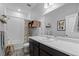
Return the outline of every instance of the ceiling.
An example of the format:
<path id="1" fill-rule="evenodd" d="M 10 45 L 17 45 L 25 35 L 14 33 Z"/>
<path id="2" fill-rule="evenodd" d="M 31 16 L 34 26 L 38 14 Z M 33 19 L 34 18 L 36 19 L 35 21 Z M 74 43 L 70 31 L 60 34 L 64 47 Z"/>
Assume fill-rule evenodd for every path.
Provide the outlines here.
<path id="1" fill-rule="evenodd" d="M 7 8 L 8 11 L 15 11 L 15 12 L 19 12 L 27 15 L 31 10 L 33 12 L 35 11 L 34 15 L 36 13 L 37 14 L 41 13 L 41 12 L 43 13 L 43 12 L 46 11 L 47 9 L 44 10 L 44 11 L 43 10 L 44 8 L 43 8 L 43 5 L 44 5 L 43 3 L 0 3 L 0 11 L 3 8 L 4 11 L 4 8 Z M 57 4 L 57 6 L 61 4 L 56 3 Z M 27 4 L 30 4 L 31 5 L 30 7 Z M 18 9 L 21 9 L 21 11 L 18 11 Z M 54 9 L 54 8 L 51 8 L 51 9 Z M 1 7 L 3 7 L 1 8 Z M 53 6 L 54 7 L 54 6 Z M 50 8 L 49 8 L 50 9 Z M 37 12 L 36 12 L 37 11 Z M 43 12 L 42 11 L 43 11 Z"/>
<path id="2" fill-rule="evenodd" d="M 31 10 L 29 9 L 31 9 L 37 5 L 39 3 L 29 3 L 31 6 L 30 7 L 27 5 L 28 3 L 0 3 L 0 6 L 2 6 L 10 10 L 17 11 L 18 9 L 22 9 L 21 10 L 20 12 L 25 13 L 29 13 L 27 12 Z"/>

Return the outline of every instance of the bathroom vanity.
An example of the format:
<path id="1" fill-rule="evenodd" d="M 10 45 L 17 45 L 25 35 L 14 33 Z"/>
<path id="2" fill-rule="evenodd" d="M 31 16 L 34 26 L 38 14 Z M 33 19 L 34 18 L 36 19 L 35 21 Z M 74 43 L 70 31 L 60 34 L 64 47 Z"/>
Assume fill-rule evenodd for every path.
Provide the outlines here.
<path id="1" fill-rule="evenodd" d="M 53 48 L 47 46 L 43 44 L 32 39 L 29 40 L 30 46 L 29 45 L 30 51 L 30 55 L 33 56 L 68 56 L 68 54 L 62 52 Z"/>
<path id="2" fill-rule="evenodd" d="M 79 56 L 79 39 L 75 38 L 62 37 L 58 37 L 50 36 L 52 37 L 44 36 L 31 36 L 33 37 L 29 37 L 29 41 L 30 45 L 29 44 L 30 51 L 30 55 L 33 56 Z"/>

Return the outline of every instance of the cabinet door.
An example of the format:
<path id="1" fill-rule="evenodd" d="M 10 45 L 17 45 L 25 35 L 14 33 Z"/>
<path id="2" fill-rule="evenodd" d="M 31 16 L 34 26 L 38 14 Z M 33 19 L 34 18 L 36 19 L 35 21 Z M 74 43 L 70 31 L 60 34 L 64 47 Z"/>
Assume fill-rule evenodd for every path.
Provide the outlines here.
<path id="1" fill-rule="evenodd" d="M 30 38 L 29 40 L 29 44 L 30 42 L 29 47 L 29 51 L 31 56 L 35 55 L 33 53 L 34 50 L 33 47 L 33 42 Z"/>
<path id="2" fill-rule="evenodd" d="M 34 53 L 33 51 L 34 55 L 35 56 L 39 56 L 39 43 L 37 41 L 33 41 L 33 47 Z"/>
<path id="3" fill-rule="evenodd" d="M 32 56 L 39 56 L 39 43 L 31 39 L 29 40 L 30 46 L 29 44 L 30 54 Z"/>
<path id="4" fill-rule="evenodd" d="M 33 51 L 34 56 L 39 56 L 39 48 L 36 46 L 34 46 L 34 53 Z"/>
<path id="5" fill-rule="evenodd" d="M 51 56 L 49 54 L 40 49 L 40 56 Z"/>

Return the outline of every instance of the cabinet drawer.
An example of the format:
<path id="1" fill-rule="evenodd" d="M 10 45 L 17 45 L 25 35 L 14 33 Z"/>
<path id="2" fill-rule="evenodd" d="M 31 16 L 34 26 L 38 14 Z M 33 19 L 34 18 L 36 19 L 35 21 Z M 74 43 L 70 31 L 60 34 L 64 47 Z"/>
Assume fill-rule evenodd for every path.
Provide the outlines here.
<path id="1" fill-rule="evenodd" d="M 34 56 L 39 56 L 39 48 L 35 46 L 33 49 L 35 50 L 33 52 Z"/>

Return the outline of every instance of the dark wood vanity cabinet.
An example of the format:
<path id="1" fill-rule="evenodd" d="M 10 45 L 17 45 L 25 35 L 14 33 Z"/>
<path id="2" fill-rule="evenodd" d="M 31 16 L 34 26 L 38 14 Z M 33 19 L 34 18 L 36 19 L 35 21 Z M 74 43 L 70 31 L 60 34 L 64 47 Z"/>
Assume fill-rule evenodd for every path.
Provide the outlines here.
<path id="1" fill-rule="evenodd" d="M 51 48 L 45 45 L 31 39 L 29 40 L 30 46 L 29 47 L 30 51 L 30 55 L 33 56 L 70 56 L 66 54 L 57 50 L 53 48 Z"/>
<path id="2" fill-rule="evenodd" d="M 39 43 L 31 39 L 29 41 L 30 44 L 29 45 L 30 55 L 33 56 L 39 56 Z"/>
<path id="3" fill-rule="evenodd" d="M 29 51 L 31 56 L 33 56 L 34 49 L 33 48 L 33 42 L 30 38 L 29 43 Z"/>
<path id="4" fill-rule="evenodd" d="M 44 51 L 46 54 L 47 55 L 48 53 L 48 56 L 68 56 L 68 55 L 55 49 L 53 48 L 51 48 L 45 45 L 41 44 L 40 45 L 40 50 Z"/>

